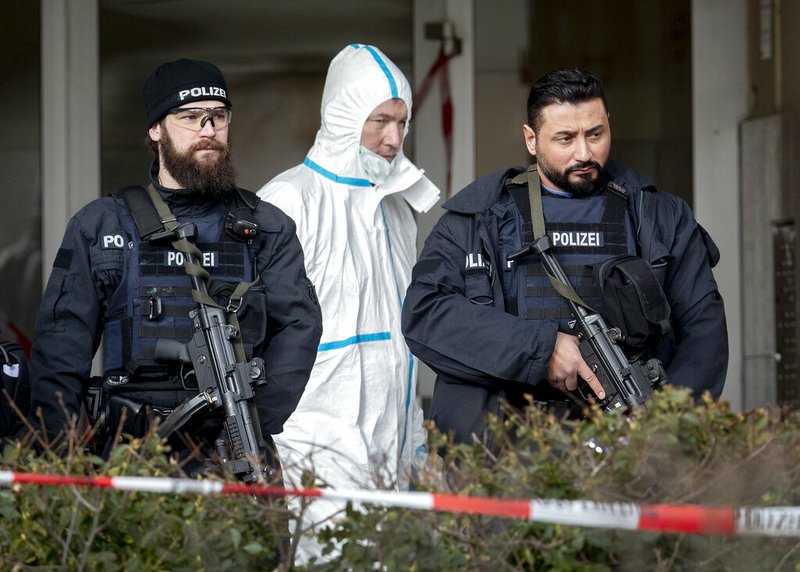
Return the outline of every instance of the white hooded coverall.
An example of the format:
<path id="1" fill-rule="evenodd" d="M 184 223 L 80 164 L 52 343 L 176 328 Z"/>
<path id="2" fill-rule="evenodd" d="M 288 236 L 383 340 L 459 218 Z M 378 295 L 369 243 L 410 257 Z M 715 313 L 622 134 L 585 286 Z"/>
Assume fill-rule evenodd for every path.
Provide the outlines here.
<path id="1" fill-rule="evenodd" d="M 411 120 L 412 98 L 409 83 L 397 67 L 375 47 L 353 44 L 342 50 L 329 65 L 321 106 L 321 125 L 314 144 L 303 163 L 275 177 L 257 193 L 261 198 L 279 207 L 295 221 L 305 256 L 307 274 L 315 286 L 323 313 L 323 334 L 311 377 L 299 404 L 279 435 L 275 436 L 287 484 L 299 484 L 303 469 L 312 469 L 320 482 L 332 488 L 373 488 L 377 485 L 407 488 L 407 476 L 413 458 L 425 441 L 421 410 L 416 401 L 417 364 L 406 345 L 400 329 L 401 306 L 416 258 L 416 225 L 411 208 L 424 213 L 438 201 L 439 189 L 399 150 L 389 177 L 379 185 L 369 180 L 358 154 L 364 123 L 376 107 L 393 97 L 404 100 Z M 307 522 L 319 522 L 344 507 L 317 500 L 308 509 Z"/>

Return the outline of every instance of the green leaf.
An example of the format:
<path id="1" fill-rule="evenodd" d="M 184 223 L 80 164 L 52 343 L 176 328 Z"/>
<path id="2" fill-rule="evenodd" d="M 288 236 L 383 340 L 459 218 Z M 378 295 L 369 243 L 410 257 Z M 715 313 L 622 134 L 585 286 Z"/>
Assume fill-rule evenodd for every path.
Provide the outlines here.
<path id="1" fill-rule="evenodd" d="M 265 554 L 266 550 L 262 544 L 257 542 L 250 542 L 243 547 L 243 550 L 247 553 L 254 556 L 257 555 Z"/>
<path id="2" fill-rule="evenodd" d="M 228 529 L 233 543 L 233 547 L 237 550 L 240 546 L 242 537 L 241 532 L 237 527 L 232 527 Z"/>

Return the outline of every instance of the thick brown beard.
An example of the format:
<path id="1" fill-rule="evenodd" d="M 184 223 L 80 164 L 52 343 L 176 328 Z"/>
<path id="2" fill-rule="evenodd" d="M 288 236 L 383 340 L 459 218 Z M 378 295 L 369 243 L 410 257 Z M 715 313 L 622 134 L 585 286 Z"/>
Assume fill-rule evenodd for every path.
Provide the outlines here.
<path id="1" fill-rule="evenodd" d="M 181 153 L 176 150 L 166 129 L 163 129 L 163 136 L 159 142 L 160 155 L 163 166 L 178 183 L 185 189 L 192 189 L 215 194 L 221 194 L 229 192 L 235 188 L 237 173 L 232 162 L 230 150 L 230 143 L 227 145 L 212 139 L 203 140 L 193 145 L 185 152 Z M 219 151 L 217 159 L 213 161 L 205 161 L 195 158 L 195 152 L 202 149 L 215 149 Z"/>
<path id="2" fill-rule="evenodd" d="M 609 179 L 609 175 L 603 166 L 596 162 L 592 161 L 571 166 L 564 171 L 558 171 L 551 169 L 546 165 L 539 164 L 538 169 L 559 189 L 580 197 L 589 196 L 603 189 L 606 185 Z M 569 178 L 571 171 L 579 168 L 592 166 L 597 169 L 597 175 L 594 179 L 586 178 L 582 178 L 578 183 L 573 183 Z"/>

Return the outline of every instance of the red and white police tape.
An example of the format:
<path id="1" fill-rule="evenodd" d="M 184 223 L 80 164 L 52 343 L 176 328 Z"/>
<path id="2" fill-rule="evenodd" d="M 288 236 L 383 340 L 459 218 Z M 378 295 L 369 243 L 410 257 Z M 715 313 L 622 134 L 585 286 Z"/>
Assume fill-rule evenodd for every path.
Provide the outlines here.
<path id="1" fill-rule="evenodd" d="M 0 471 L 0 485 L 26 484 L 92 487 L 151 493 L 219 495 L 291 496 L 314 497 L 394 507 L 445 512 L 479 514 L 549 523 L 591 527 L 696 534 L 788 536 L 800 536 L 800 507 L 731 508 L 690 505 L 611 503 L 571 500 L 534 500 L 481 498 L 436 493 L 346 489 L 297 488 L 181 478 L 81 476 L 55 475 Z"/>

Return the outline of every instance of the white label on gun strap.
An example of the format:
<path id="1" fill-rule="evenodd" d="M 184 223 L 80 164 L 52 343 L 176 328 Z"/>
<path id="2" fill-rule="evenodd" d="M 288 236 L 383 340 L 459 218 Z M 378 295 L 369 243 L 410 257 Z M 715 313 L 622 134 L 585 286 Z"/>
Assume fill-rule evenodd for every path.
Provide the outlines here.
<path id="1" fill-rule="evenodd" d="M 3 373 L 8 376 L 14 378 L 19 378 L 19 371 L 20 367 L 19 364 L 3 364 Z"/>

